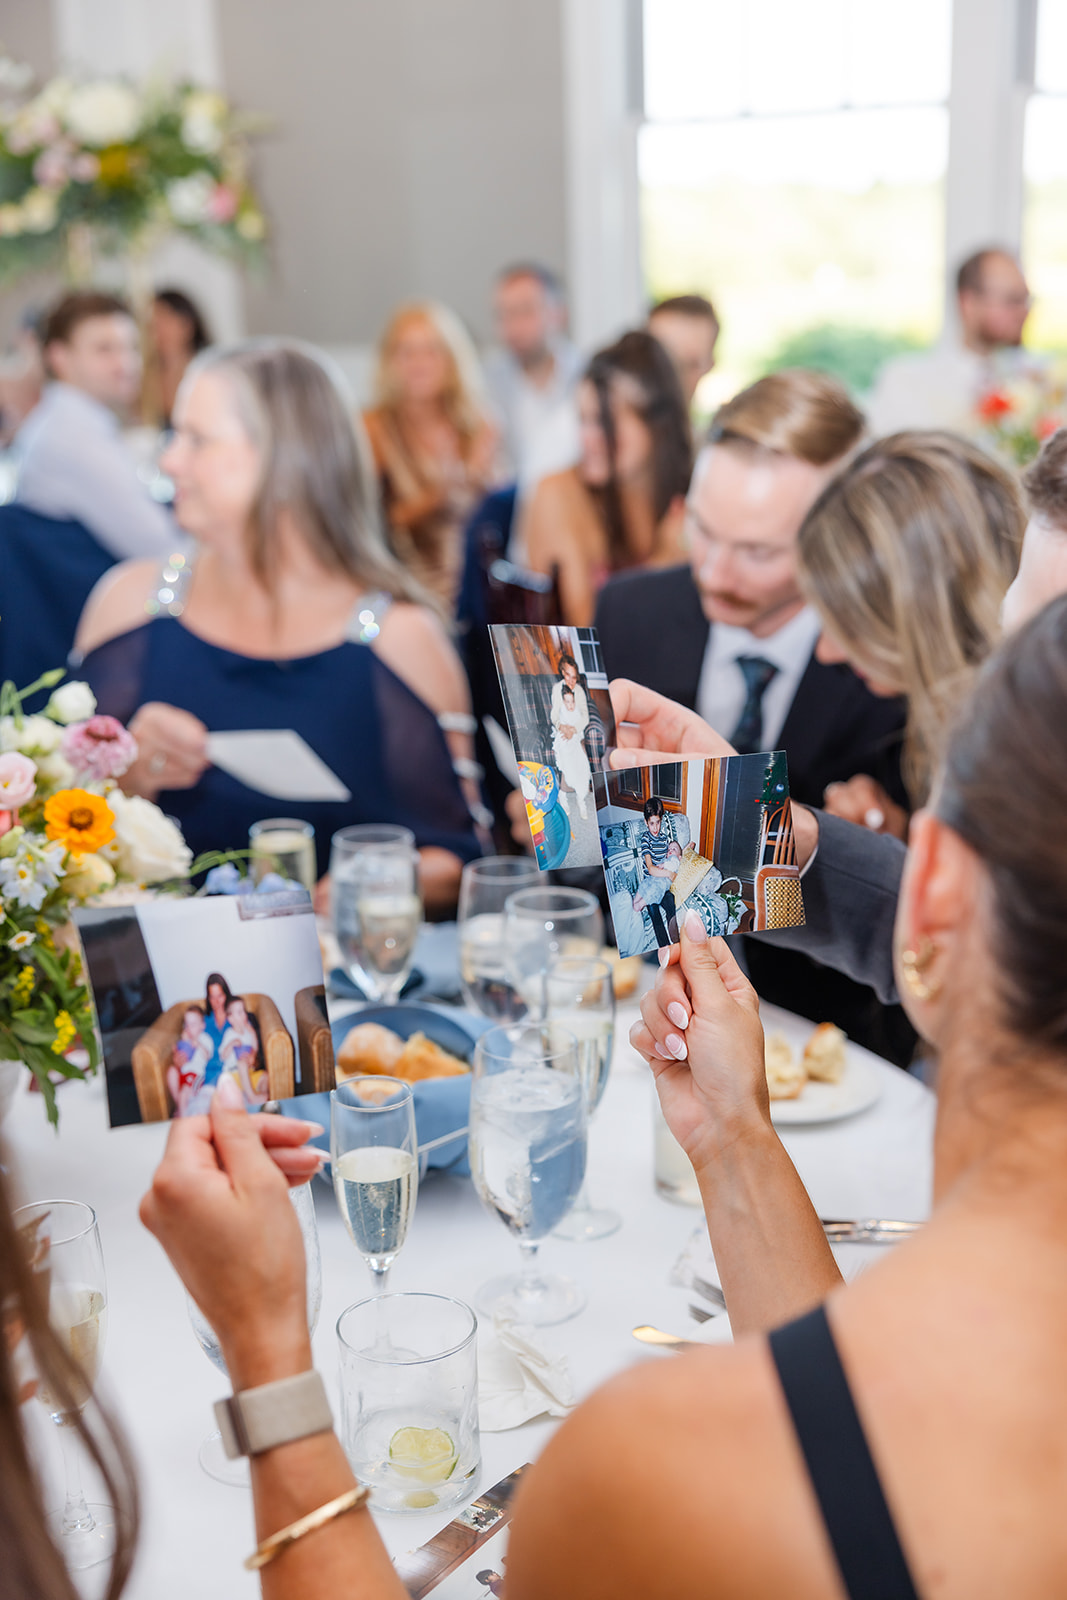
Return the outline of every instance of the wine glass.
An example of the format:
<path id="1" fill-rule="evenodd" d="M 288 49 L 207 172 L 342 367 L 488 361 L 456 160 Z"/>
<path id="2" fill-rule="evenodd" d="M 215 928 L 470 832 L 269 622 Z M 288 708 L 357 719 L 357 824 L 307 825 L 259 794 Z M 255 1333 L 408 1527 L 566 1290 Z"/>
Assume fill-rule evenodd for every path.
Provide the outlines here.
<path id="1" fill-rule="evenodd" d="M 542 1326 L 562 1322 L 577 1314 L 585 1305 L 585 1296 L 573 1280 L 541 1274 L 534 1263 L 540 1242 L 568 1212 L 579 1193 L 584 1176 L 586 1152 L 586 1111 L 577 1043 L 573 1035 L 553 1021 L 492 1027 L 476 1043 L 472 1069 L 469 1140 L 470 1164 L 475 1190 L 486 1209 L 503 1221 L 517 1239 L 523 1262 L 520 1273 L 489 1280 L 477 1294 L 478 1309 L 491 1316 L 501 1312 L 522 1323 Z"/>
<path id="2" fill-rule="evenodd" d="M 99 1372 L 106 1333 L 108 1300 L 104 1265 L 95 1211 L 82 1201 L 54 1200 L 17 1208 L 14 1222 L 28 1244 L 34 1269 L 47 1275 L 49 1319 L 54 1333 L 81 1369 L 85 1381 L 73 1392 L 77 1414 L 84 1410 Z M 58 1427 L 64 1465 L 65 1495 L 63 1510 L 49 1519 L 53 1534 L 70 1570 L 83 1570 L 111 1558 L 114 1546 L 114 1511 L 110 1505 L 87 1502 L 82 1485 L 81 1443 L 73 1413 L 61 1409 L 64 1400 L 41 1381 L 36 1394 Z"/>
<path id="3" fill-rule="evenodd" d="M 504 910 L 507 899 L 517 890 L 532 886 L 540 876 L 535 861 L 531 857 L 496 856 L 470 862 L 463 868 L 458 907 L 459 963 L 463 993 L 468 1006 L 497 1021 L 512 1019 L 522 1014 L 523 1007 L 511 983 L 504 951 Z"/>
<path id="4" fill-rule="evenodd" d="M 273 872 L 290 881 L 303 885 L 312 894 L 317 879 L 314 826 L 300 819 L 288 818 L 272 818 L 253 823 L 249 830 L 250 870 L 253 881 L 257 884 L 268 874 Z"/>
<path id="5" fill-rule="evenodd" d="M 413 1094 L 409 1083 L 383 1075 L 370 1075 L 350 1080 L 331 1092 L 331 1118 L 330 1141 L 332 1177 L 338 1207 L 350 1237 L 368 1265 L 376 1294 L 385 1293 L 390 1268 L 405 1240 L 415 1206 L 418 1186 L 418 1150 Z"/>
<path id="6" fill-rule="evenodd" d="M 397 825 L 370 824 L 345 827 L 332 836 L 329 875 L 333 930 L 351 978 L 370 998 L 377 998 L 375 979 L 364 964 L 362 937 L 358 911 L 358 883 L 359 859 L 365 851 L 383 846 L 406 846 L 414 852 L 416 840 L 411 830 Z"/>
<path id="7" fill-rule="evenodd" d="M 387 1004 L 395 1003 L 411 971 L 415 946 L 423 914 L 417 879 L 418 853 L 412 846 L 401 844 L 368 847 L 359 854 L 355 871 L 357 917 L 360 930 L 362 968 L 372 982 L 371 998 Z"/>
<path id="8" fill-rule="evenodd" d="M 586 890 L 552 887 L 520 889 L 508 897 L 505 907 L 504 942 L 507 965 L 511 980 L 523 1009 L 538 1014 L 542 997 L 541 978 L 552 961 L 561 955 L 594 958 L 600 954 L 603 942 L 603 917 L 596 896 Z"/>
<path id="9" fill-rule="evenodd" d="M 579 957 L 560 957 L 552 961 L 542 979 L 542 1015 L 567 1029 L 576 1037 L 587 1117 L 591 1119 L 603 1096 L 609 1076 L 614 1041 L 615 999 L 611 964 L 604 960 Z M 615 1210 L 593 1208 L 586 1178 L 573 1208 L 554 1229 L 555 1236 L 583 1242 L 609 1236 L 621 1226 L 621 1218 Z"/>
<path id="10" fill-rule="evenodd" d="M 319 1318 L 322 1300 L 322 1278 L 320 1246 L 311 1183 L 307 1182 L 288 1191 L 299 1222 L 305 1251 L 307 1312 L 309 1333 L 313 1335 Z M 246 1486 L 251 1482 L 247 1459 L 230 1460 L 223 1449 L 220 1432 L 216 1428 L 205 1437 L 199 1448 L 198 1459 L 205 1473 L 217 1481 L 237 1487 Z M 193 1298 L 187 1294 L 187 1308 L 193 1331 L 202 1349 L 214 1366 L 224 1375 L 228 1375 L 218 1338 Z"/>

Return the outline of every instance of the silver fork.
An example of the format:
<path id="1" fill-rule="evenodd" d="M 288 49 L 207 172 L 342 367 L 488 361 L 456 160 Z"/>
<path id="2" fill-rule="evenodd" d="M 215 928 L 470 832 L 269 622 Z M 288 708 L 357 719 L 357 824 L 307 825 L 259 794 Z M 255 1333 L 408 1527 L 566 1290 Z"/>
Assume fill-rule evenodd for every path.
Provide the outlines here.
<path id="1" fill-rule="evenodd" d="M 726 1309 L 726 1301 L 721 1287 L 698 1276 L 694 1276 L 692 1282 L 692 1288 L 702 1297 L 721 1310 Z"/>
<path id="2" fill-rule="evenodd" d="M 690 1302 L 689 1309 L 689 1316 L 698 1323 L 705 1323 L 723 1313 L 724 1308 L 716 1307 L 712 1309 L 705 1308 Z"/>

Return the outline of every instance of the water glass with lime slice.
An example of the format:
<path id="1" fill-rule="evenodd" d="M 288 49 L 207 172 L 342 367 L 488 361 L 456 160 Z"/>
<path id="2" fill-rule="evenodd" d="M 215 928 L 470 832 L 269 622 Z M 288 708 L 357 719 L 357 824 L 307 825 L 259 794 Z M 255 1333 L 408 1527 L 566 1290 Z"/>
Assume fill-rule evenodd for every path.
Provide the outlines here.
<path id="1" fill-rule="evenodd" d="M 342 1398 L 341 1439 L 357 1479 L 372 1488 L 374 1509 L 406 1513 L 429 1512 L 451 1507 L 473 1494 L 480 1466 L 477 1393 L 476 1317 L 470 1308 L 458 1300 L 426 1293 L 384 1294 L 349 1307 L 338 1320 Z"/>

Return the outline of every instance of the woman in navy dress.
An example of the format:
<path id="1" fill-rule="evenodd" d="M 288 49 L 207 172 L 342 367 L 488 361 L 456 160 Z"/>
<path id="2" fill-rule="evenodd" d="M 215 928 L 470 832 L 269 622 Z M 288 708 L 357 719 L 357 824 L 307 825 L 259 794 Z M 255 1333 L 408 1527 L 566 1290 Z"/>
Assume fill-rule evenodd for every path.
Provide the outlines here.
<path id="1" fill-rule="evenodd" d="M 140 749 L 123 787 L 153 799 L 178 820 L 193 851 L 247 847 L 250 823 L 279 812 L 303 818 L 315 826 L 319 875 L 327 870 L 331 834 L 358 822 L 392 822 L 411 827 L 420 850 L 423 892 L 429 909 L 441 911 L 455 903 L 461 865 L 481 852 L 471 810 L 480 804 L 471 752 L 472 721 L 464 672 L 438 615 L 384 544 L 370 506 L 361 454 L 349 412 L 325 363 L 300 345 L 280 341 L 254 341 L 202 355 L 190 368 L 176 402 L 174 439 L 162 462 L 176 486 L 175 510 L 195 553 L 159 564 L 129 561 L 112 570 L 91 595 L 79 625 L 80 670 L 97 695 L 100 710 L 128 721 Z M 348 800 L 283 801 L 252 789 L 209 762 L 210 732 L 294 729 L 349 790 Z"/>

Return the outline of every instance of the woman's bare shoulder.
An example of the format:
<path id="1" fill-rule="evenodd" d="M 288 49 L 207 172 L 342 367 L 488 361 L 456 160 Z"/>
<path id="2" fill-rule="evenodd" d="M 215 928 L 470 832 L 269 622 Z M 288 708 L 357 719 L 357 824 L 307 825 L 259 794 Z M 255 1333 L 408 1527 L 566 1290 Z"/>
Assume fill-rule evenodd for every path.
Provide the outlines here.
<path id="1" fill-rule="evenodd" d="M 468 709 L 469 696 L 462 664 L 442 619 L 428 606 L 398 600 L 391 605 L 381 624 L 381 631 L 374 645 L 375 652 L 408 686 L 436 712 Z"/>
<path id="2" fill-rule="evenodd" d="M 79 620 L 75 648 L 84 655 L 115 637 L 149 621 L 146 602 L 154 588 L 158 587 L 159 563 L 152 560 L 130 560 L 118 564 L 103 575 L 91 592 Z"/>

